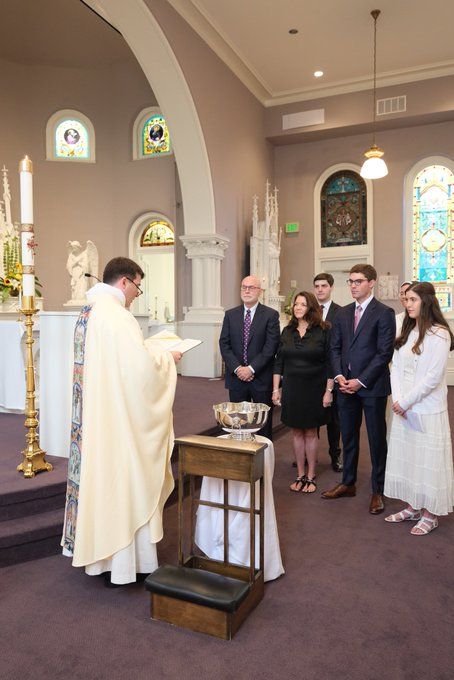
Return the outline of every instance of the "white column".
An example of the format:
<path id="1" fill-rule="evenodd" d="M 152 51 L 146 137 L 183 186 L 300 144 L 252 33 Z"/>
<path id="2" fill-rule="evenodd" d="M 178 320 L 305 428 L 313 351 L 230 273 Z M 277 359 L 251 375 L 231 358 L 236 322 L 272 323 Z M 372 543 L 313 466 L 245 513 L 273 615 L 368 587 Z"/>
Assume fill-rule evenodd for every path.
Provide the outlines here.
<path id="1" fill-rule="evenodd" d="M 187 375 L 205 377 L 218 377 L 221 372 L 221 359 L 218 344 L 219 336 L 224 314 L 224 310 L 221 304 L 220 268 L 224 253 L 229 243 L 229 239 L 223 236 L 202 234 L 204 235 L 187 235 L 179 236 L 186 250 L 186 257 L 192 261 L 192 303 L 185 315 L 185 321 L 178 323 L 178 332 L 183 337 L 199 338 L 203 341 L 202 345 L 189 352 L 183 359 L 181 365 L 182 375 Z"/>

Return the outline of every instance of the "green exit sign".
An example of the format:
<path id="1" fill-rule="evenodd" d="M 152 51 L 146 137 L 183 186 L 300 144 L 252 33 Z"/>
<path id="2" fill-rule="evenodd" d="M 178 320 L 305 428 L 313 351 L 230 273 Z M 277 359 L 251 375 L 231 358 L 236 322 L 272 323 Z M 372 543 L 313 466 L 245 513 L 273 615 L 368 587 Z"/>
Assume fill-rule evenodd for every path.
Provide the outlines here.
<path id="1" fill-rule="evenodd" d="M 285 223 L 285 232 L 286 234 L 297 233 L 299 232 L 299 222 L 293 222 L 289 223 Z"/>

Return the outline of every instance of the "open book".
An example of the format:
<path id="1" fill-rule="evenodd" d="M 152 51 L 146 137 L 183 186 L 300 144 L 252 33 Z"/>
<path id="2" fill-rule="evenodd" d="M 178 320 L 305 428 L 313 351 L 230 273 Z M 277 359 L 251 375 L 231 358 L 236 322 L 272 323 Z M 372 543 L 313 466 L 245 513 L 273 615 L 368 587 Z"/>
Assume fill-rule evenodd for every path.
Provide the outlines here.
<path id="1" fill-rule="evenodd" d="M 183 354 L 202 343 L 202 340 L 192 339 L 182 339 L 177 335 L 169 331 L 163 330 L 149 337 L 148 340 L 158 343 L 164 349 L 171 351 L 179 351 Z"/>

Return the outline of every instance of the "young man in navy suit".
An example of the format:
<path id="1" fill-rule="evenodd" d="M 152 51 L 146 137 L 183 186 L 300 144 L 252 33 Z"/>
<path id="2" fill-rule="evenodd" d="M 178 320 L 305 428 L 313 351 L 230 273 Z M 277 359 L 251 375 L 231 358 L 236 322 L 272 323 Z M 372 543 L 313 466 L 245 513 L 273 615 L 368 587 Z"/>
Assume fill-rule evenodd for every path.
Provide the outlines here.
<path id="1" fill-rule="evenodd" d="M 333 499 L 345 496 L 355 496 L 361 421 L 364 412 L 367 430 L 372 468 L 371 478 L 372 492 L 369 508 L 370 514 L 378 514 L 384 511 L 383 488 L 387 451 L 385 414 L 387 399 L 390 392 L 390 379 L 388 365 L 392 357 L 395 334 L 395 311 L 373 298 L 373 289 L 377 279 L 376 269 L 368 264 L 357 264 L 351 268 L 348 282 L 354 302 L 339 311 L 334 322 L 331 344 L 331 361 L 335 380 L 338 390 L 338 404 L 343 445 L 344 462 L 342 483 L 321 495 L 326 499 Z"/>
<path id="2" fill-rule="evenodd" d="M 279 343 L 280 336 L 279 315 L 277 311 L 260 303 L 259 298 L 262 291 L 260 280 L 253 276 L 248 276 L 241 282 L 241 293 L 242 305 L 226 311 L 219 341 L 220 350 L 225 364 L 225 385 L 229 390 L 229 398 L 231 402 L 251 401 L 272 406 L 271 396 L 274 359 Z M 266 426 L 258 433 L 272 439 L 272 410 L 270 410 Z"/>
<path id="3" fill-rule="evenodd" d="M 323 320 L 329 322 L 332 326 L 336 316 L 341 307 L 331 299 L 332 289 L 334 285 L 334 279 L 331 274 L 323 272 L 316 275 L 313 280 L 314 292 L 322 311 Z M 331 409 L 332 413 L 331 421 L 326 425 L 329 445 L 329 454 L 331 459 L 332 469 L 337 472 L 341 472 L 343 468 L 341 460 L 340 435 L 340 425 L 337 404 L 336 394 L 334 391 L 333 396 L 333 401 Z"/>

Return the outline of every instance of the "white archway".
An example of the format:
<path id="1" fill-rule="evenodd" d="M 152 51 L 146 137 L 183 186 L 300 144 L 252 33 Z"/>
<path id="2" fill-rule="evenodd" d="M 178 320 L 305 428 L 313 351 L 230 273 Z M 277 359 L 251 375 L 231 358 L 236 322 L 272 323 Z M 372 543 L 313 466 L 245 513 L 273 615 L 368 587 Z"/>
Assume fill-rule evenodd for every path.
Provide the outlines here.
<path id="1" fill-rule="evenodd" d="M 188 86 L 180 66 L 165 35 L 147 5 L 141 0 L 88 0 L 87 4 L 118 29 L 134 54 L 147 78 L 163 113 L 169 123 L 178 170 L 183 202 L 185 233 L 196 235 L 213 235 L 215 231 L 215 212 L 213 188 L 210 167 L 204 137 L 196 109 Z"/>
<path id="2" fill-rule="evenodd" d="M 373 186 L 371 180 L 365 179 L 367 202 L 367 244 L 324 248 L 321 245 L 321 192 L 326 180 L 337 171 L 350 170 L 360 174 L 360 166 L 352 163 L 339 163 L 329 167 L 321 174 L 316 183 L 314 191 L 314 275 L 322 271 L 331 272 L 335 281 L 335 300 L 340 304 L 348 304 L 351 300 L 351 296 L 345 285 L 346 275 L 352 265 L 363 262 L 373 263 Z"/>
<path id="3" fill-rule="evenodd" d="M 179 236 L 191 261 L 192 281 L 192 303 L 185 315 L 185 320 L 178 323 L 178 333 L 183 337 L 199 337 L 205 345 L 191 351 L 181 364 L 183 375 L 215 377 L 221 374 L 221 359 L 218 346 L 218 341 L 224 311 L 221 305 L 220 266 L 230 239 L 216 233 L 215 204 L 210 166 L 204 136 L 193 99 L 182 70 L 163 31 L 145 2 L 140 0 L 87 0 L 87 4 L 119 30 L 139 63 L 158 101 L 159 106 L 169 125 L 180 181 L 184 219 L 184 236 Z"/>

